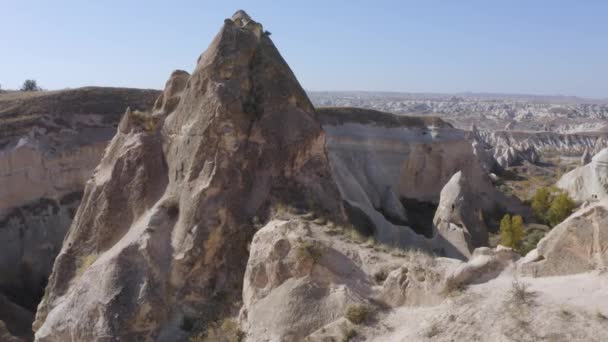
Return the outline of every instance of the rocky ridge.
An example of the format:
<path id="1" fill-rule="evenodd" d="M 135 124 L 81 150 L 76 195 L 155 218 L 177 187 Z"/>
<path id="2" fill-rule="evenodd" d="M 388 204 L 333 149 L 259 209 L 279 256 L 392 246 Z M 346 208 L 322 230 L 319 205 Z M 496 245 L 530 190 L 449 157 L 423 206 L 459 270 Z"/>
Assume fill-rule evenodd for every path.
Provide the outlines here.
<path id="1" fill-rule="evenodd" d="M 592 132 L 606 132 L 608 127 L 605 121 L 608 117 L 608 105 L 605 101 L 563 97 L 490 94 L 420 94 L 368 92 L 308 92 L 315 106 L 357 107 L 408 115 L 429 115 L 438 116 L 460 128 L 467 129 L 475 123 L 483 130 L 495 131 L 507 128 L 522 131 L 549 131 L 565 133 Z"/>

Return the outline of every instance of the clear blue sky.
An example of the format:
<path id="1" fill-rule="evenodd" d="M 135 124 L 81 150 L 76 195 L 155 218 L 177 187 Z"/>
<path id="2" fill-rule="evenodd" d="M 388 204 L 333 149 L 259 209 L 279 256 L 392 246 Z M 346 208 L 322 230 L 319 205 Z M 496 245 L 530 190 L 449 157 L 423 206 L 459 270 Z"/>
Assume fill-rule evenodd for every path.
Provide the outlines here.
<path id="1" fill-rule="evenodd" d="M 172 69 L 193 70 L 196 59 L 208 45 L 223 23 L 236 9 L 243 8 L 272 33 L 272 39 L 307 90 L 376 90 L 418 92 L 459 92 L 463 91 L 575 95 L 608 98 L 608 1 L 511 0 L 481 1 L 356 1 L 309 0 L 305 1 L 234 1 L 224 0 L 204 1 L 134 1 L 122 0 L 84 1 L 32 1 L 0 0 L 0 82 L 3 88 L 16 88 L 27 78 L 35 78 L 41 86 L 50 89 L 94 85 L 162 88 Z"/>

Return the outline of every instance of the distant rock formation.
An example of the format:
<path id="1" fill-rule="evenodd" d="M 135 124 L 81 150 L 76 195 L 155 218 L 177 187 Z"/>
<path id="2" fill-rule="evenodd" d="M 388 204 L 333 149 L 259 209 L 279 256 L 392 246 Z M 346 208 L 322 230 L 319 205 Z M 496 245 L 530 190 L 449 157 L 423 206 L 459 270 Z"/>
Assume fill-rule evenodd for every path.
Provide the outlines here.
<path id="1" fill-rule="evenodd" d="M 533 145 L 525 144 L 519 144 L 516 146 L 499 146 L 494 148 L 494 157 L 498 166 L 504 169 L 510 166 L 521 165 L 525 161 L 529 162 L 533 164 L 539 162 L 540 156 Z"/>
<path id="2" fill-rule="evenodd" d="M 537 163 L 544 152 L 557 153 L 565 155 L 582 155 L 586 149 L 593 154 L 598 152 L 602 149 L 608 147 L 608 142 L 605 138 L 607 133 L 598 132 L 574 134 L 569 134 L 550 132 L 531 132 L 509 131 L 481 131 L 477 130 L 475 134 L 476 139 L 483 144 L 484 148 L 490 149 L 494 152 L 492 154 L 498 165 L 503 168 L 520 164 L 525 161 L 532 163 Z"/>
<path id="3" fill-rule="evenodd" d="M 240 294 L 248 252 L 247 245 L 256 229 L 253 222 L 266 220 L 272 208 L 287 205 L 311 210 L 340 222 L 344 218 L 340 195 L 333 181 L 325 150 L 325 136 L 315 117 L 314 109 L 306 94 L 262 27 L 241 10 L 228 20 L 200 59 L 193 74 L 173 73 L 152 113 L 127 111 L 100 164 L 87 184 L 82 202 L 54 266 L 44 298 L 39 307 L 34 325 L 37 341 L 86 341 L 106 336 L 122 340 L 180 340 L 192 333 L 193 322 L 213 320 L 228 309 Z"/>
<path id="4" fill-rule="evenodd" d="M 563 175 L 557 183 L 557 186 L 567 191 L 574 200 L 580 203 L 587 201 L 596 201 L 604 199 L 608 199 L 608 148 L 605 148 L 593 157 L 590 163 L 579 167 Z"/>

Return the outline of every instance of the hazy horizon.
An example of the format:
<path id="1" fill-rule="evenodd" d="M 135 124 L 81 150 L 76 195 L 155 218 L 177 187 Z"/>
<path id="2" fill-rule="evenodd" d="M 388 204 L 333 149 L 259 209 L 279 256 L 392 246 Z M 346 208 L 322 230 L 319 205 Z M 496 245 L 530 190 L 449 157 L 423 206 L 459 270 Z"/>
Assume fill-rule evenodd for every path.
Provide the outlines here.
<path id="1" fill-rule="evenodd" d="M 86 3 L 75 1 L 33 1 L 27 3 L 7 2 L 0 13 L 0 25 L 6 33 L 0 63 L 0 83 L 4 89 L 16 89 L 28 78 L 36 79 L 41 86 L 50 90 L 86 86 L 105 86 L 161 89 L 173 69 L 192 71 L 197 58 L 206 48 L 223 24 L 223 20 L 241 7 L 272 33 L 271 37 L 305 89 L 312 91 L 346 91 L 454 94 L 462 93 L 552 96 L 574 96 L 589 99 L 608 99 L 608 46 L 603 43 L 608 33 L 608 24 L 604 19 L 608 4 L 598 1 L 579 2 L 571 1 L 512 1 L 505 5 L 476 1 L 461 3 L 381 1 L 372 4 L 355 4 L 345 1 L 309 1 L 306 6 L 295 4 L 277 4 L 270 1 L 181 1 L 172 4 L 153 1 Z"/>

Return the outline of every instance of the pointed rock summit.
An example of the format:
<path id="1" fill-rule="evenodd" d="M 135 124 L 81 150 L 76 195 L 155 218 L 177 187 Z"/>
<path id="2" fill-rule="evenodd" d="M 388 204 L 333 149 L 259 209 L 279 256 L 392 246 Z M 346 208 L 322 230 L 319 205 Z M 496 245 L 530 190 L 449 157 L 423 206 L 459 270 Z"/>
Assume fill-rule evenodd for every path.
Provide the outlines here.
<path id="1" fill-rule="evenodd" d="M 102 336 L 123 341 L 173 341 L 188 338 L 194 326 L 203 325 L 220 318 L 241 295 L 241 288 L 248 255 L 247 246 L 256 230 L 254 223 L 268 221 L 275 207 L 291 206 L 314 211 L 338 222 L 343 218 L 340 196 L 331 176 L 325 151 L 325 135 L 315 117 L 314 109 L 306 94 L 262 27 L 243 11 L 238 11 L 224 25 L 209 47 L 200 57 L 192 76 L 183 71 L 174 71 L 150 113 L 127 111 L 93 176 L 87 183 L 82 202 L 57 259 L 34 325 L 37 341 L 93 341 Z"/>

